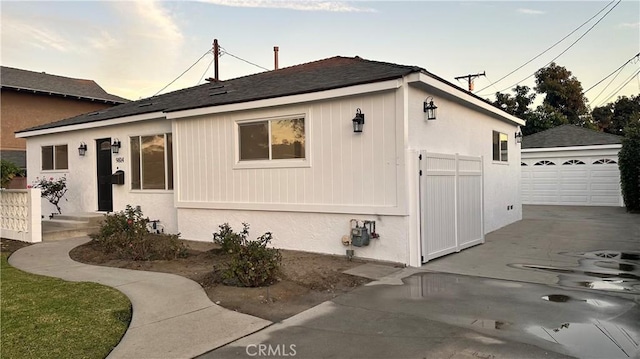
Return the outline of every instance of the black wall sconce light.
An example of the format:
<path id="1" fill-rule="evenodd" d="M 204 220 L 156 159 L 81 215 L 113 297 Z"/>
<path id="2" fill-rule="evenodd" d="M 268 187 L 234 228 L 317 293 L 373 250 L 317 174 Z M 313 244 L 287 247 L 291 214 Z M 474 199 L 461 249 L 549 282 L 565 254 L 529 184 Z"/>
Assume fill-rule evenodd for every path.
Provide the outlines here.
<path id="1" fill-rule="evenodd" d="M 118 154 L 121 147 L 121 142 L 116 137 L 113 142 L 111 146 L 112 152 L 114 154 Z"/>
<path id="2" fill-rule="evenodd" d="M 87 149 L 87 147 L 86 143 L 82 142 L 81 142 L 78 148 L 79 156 L 85 156 Z"/>
<path id="3" fill-rule="evenodd" d="M 427 121 L 428 120 L 434 120 L 436 119 L 436 115 L 437 105 L 436 107 L 433 101 L 433 97 L 430 96 L 425 99 L 423 106 L 424 104 L 424 109 L 423 109 L 426 114 Z"/>
<path id="4" fill-rule="evenodd" d="M 363 131 L 363 127 L 365 120 L 365 115 L 362 113 L 360 108 L 357 108 L 355 116 L 352 121 L 353 123 L 353 129 L 354 133 L 360 133 Z"/>
<path id="5" fill-rule="evenodd" d="M 520 143 L 522 142 L 522 138 L 523 138 L 522 132 L 519 131 L 515 133 L 515 137 L 516 143 Z"/>

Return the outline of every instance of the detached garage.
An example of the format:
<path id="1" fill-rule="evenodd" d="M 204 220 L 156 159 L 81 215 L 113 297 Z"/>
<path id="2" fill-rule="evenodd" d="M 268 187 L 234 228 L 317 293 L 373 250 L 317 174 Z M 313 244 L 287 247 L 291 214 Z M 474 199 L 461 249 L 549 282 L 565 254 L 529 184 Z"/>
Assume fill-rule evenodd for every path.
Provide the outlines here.
<path id="1" fill-rule="evenodd" d="M 557 205 L 614 206 L 623 206 L 618 165 L 618 153 L 621 147 L 622 137 L 570 125 L 564 125 L 524 137 L 522 142 L 521 159 L 522 187 L 522 204 Z"/>

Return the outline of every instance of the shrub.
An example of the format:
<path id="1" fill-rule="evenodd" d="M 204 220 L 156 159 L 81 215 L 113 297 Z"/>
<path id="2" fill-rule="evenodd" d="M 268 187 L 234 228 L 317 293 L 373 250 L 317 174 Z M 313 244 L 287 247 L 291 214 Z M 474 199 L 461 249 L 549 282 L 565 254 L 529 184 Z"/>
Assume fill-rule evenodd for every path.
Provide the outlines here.
<path id="1" fill-rule="evenodd" d="M 16 165 L 13 162 L 2 159 L 0 161 L 0 173 L 1 177 L 0 182 L 0 188 L 6 188 L 14 177 L 23 173 L 23 171 Z"/>
<path id="2" fill-rule="evenodd" d="M 270 232 L 266 233 L 254 240 L 247 239 L 249 227 L 247 223 L 243 223 L 243 230 L 239 233 L 235 233 L 226 222 L 225 224 L 219 226 L 220 231 L 214 235 L 214 241 L 222 246 L 225 250 L 230 255 L 230 259 L 226 268 L 223 273 L 227 284 L 249 287 L 257 287 L 271 284 L 275 282 L 280 271 L 280 266 L 282 257 L 280 251 L 276 248 L 271 248 L 267 247 L 273 238 Z"/>
<path id="3" fill-rule="evenodd" d="M 52 176 L 48 179 L 44 178 L 40 179 L 37 179 L 37 182 L 34 187 L 41 189 L 41 197 L 46 199 L 55 206 L 59 214 L 61 214 L 61 209 L 59 205 L 60 200 L 63 198 L 67 191 L 66 180 L 68 180 L 64 176 L 56 180 Z"/>
<path id="4" fill-rule="evenodd" d="M 621 180 L 621 187 L 624 201 L 627 211 L 631 211 L 635 212 L 640 211 L 640 122 L 636 121 L 625 127 L 625 136 L 622 141 L 622 147 L 618 154 L 619 160 L 619 165 Z"/>
<path id="5" fill-rule="evenodd" d="M 243 230 L 239 233 L 235 233 L 227 222 L 219 226 L 219 233 L 213 233 L 213 239 L 214 243 L 218 244 L 224 252 L 230 253 L 232 252 L 245 241 L 248 234 L 249 225 L 243 222 Z"/>
<path id="6" fill-rule="evenodd" d="M 147 226 L 149 219 L 144 217 L 140 207 L 134 207 L 127 205 L 125 210 L 105 216 L 98 233 L 92 234 L 90 236 L 104 252 L 116 254 L 119 258 L 135 260 L 173 259 L 186 255 L 186 247 L 179 240 L 179 235 L 159 234 L 151 234 Z"/>

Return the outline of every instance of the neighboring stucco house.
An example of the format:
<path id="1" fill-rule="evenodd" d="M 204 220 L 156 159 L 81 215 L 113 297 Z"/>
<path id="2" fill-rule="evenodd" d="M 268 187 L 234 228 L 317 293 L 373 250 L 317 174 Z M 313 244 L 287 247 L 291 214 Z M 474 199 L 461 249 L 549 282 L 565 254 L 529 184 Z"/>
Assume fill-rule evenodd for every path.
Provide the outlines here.
<path id="1" fill-rule="evenodd" d="M 424 261 L 483 242 L 485 234 L 522 218 L 520 194 L 520 152 L 514 136 L 523 122 L 478 97 L 418 67 L 364 60 L 360 58 L 336 57 L 323 60 L 224 81 L 213 82 L 20 131 L 17 136 L 27 140 L 29 178 L 67 175 L 69 182 L 68 202 L 64 203 L 63 212 L 122 210 L 127 204 L 140 205 L 145 215 L 160 222 L 168 232 L 180 232 L 185 239 L 210 241 L 219 224 L 226 222 L 239 229 L 242 222 L 250 223 L 252 237 L 271 230 L 275 247 L 344 255 L 353 221 L 375 221 L 378 238 L 371 238 L 369 246 L 353 247 L 357 256 L 418 266 Z M 44 170 L 42 158 L 47 146 L 66 145 L 73 149 L 81 143 L 89 145 L 85 156 L 69 151 L 67 170 Z M 362 132 L 356 132 L 354 124 L 364 121 Z M 124 173 L 111 184 L 111 173 Z"/>
<path id="2" fill-rule="evenodd" d="M 522 200 L 524 204 L 604 206 L 623 206 L 618 165 L 618 153 L 621 148 L 622 136 L 600 132 L 571 125 L 563 125 L 524 137 L 522 143 Z"/>
<path id="3" fill-rule="evenodd" d="M 1 122 L 0 157 L 16 164 L 22 168 L 26 168 L 26 139 L 15 137 L 15 131 L 60 120 L 85 113 L 99 110 L 127 102 L 127 100 L 108 93 L 92 80 L 78 79 L 24 70 L 10 67 L 0 66 L 0 112 Z"/>

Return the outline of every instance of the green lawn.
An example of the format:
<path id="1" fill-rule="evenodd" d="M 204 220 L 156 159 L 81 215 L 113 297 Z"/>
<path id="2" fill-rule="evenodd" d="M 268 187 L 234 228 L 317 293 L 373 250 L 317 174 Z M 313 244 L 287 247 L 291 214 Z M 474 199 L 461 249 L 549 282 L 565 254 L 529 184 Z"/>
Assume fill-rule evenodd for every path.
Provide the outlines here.
<path id="1" fill-rule="evenodd" d="M 10 266 L 7 261 L 8 254 L 2 252 L 0 272 L 0 310 L 1 314 L 0 333 L 1 342 L 0 355 L 4 359 L 17 358 L 105 358 L 118 343 L 128 327 L 131 316 L 131 305 L 127 297 L 114 289 L 94 283 L 84 283 L 68 282 L 58 279 L 25 273 Z"/>

